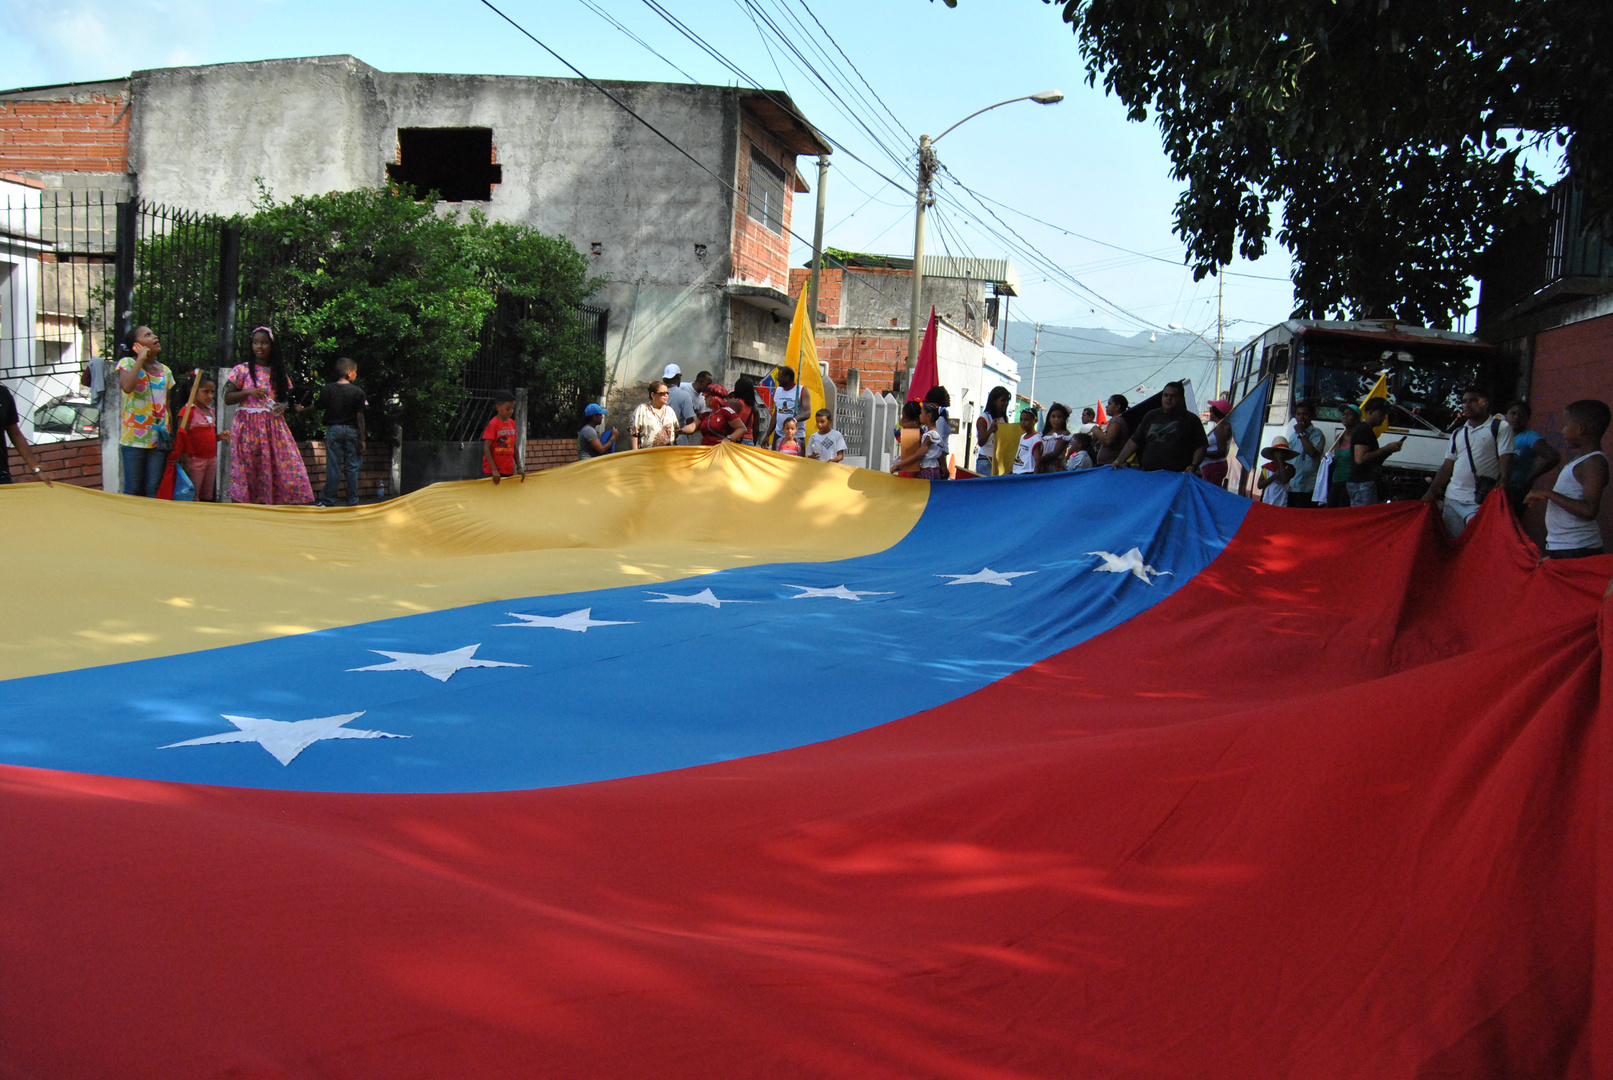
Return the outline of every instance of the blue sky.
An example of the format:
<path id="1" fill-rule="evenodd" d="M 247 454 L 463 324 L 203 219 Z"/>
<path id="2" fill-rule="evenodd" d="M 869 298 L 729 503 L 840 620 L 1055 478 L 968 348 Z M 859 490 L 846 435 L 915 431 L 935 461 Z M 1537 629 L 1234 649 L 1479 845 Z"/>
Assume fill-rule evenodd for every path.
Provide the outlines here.
<path id="1" fill-rule="evenodd" d="M 923 0 L 733 0 L 660 0 L 663 6 L 754 80 L 789 92 L 808 117 L 850 152 L 836 155 L 828 189 L 828 245 L 908 255 L 912 245 L 912 201 L 885 178 L 910 183 L 912 146 L 920 131 L 935 134 L 981 106 L 1050 87 L 1068 94 L 1059 105 L 1016 104 L 988 113 L 949 135 L 937 150 L 956 179 L 986 199 L 1001 222 L 945 177 L 941 204 L 930 216 L 927 251 L 1014 259 L 1026 286 L 1012 313 L 1019 318 L 1132 332 L 1179 322 L 1213 337 L 1216 287 L 1213 279 L 1193 283 L 1170 227 L 1177 190 L 1153 125 L 1128 123 L 1118 102 L 1086 84 L 1074 37 L 1060 20 L 1060 7 L 1029 0 L 961 0 L 958 10 Z M 0 0 L 0 83 L 19 86 L 120 76 L 139 68 L 346 52 L 385 70 L 568 75 L 568 71 L 475 0 L 324 0 L 54 0 Z M 744 81 L 669 26 L 645 0 L 496 0 L 506 12 L 593 78 L 722 83 Z M 1225 294 L 1230 338 L 1245 336 L 1284 318 L 1291 307 L 1287 253 L 1231 267 Z M 801 69 L 757 11 L 773 19 L 848 101 L 854 91 L 884 104 L 843 110 L 816 79 Z M 812 23 L 814 15 L 855 65 L 823 63 L 813 49 L 836 50 Z M 795 231 L 810 237 L 814 196 L 800 196 Z M 600 15 L 601 10 L 666 57 L 660 59 Z M 1038 268 L 1028 246 L 1059 269 Z"/>

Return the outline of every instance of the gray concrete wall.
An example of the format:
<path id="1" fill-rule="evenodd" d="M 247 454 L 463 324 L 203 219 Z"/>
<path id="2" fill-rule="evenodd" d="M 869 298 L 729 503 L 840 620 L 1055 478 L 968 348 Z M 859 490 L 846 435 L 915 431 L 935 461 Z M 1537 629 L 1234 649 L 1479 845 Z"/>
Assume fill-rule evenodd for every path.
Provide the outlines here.
<path id="1" fill-rule="evenodd" d="M 382 185 L 396 154 L 400 127 L 490 127 L 503 178 L 488 202 L 468 203 L 496 220 L 523 223 L 570 240 L 611 283 L 596 300 L 609 308 L 607 363 L 619 385 L 647 379 L 669 361 L 716 370 L 727 356 L 726 304 L 717 292 L 731 272 L 733 194 L 581 80 L 380 72 L 351 57 L 339 56 L 136 72 L 131 78 L 135 101 L 129 159 L 143 199 L 229 215 L 250 211 L 260 176 L 278 199 Z M 739 126 L 739 97 L 729 88 L 649 83 L 609 83 L 612 92 L 723 178 L 734 176 Z"/>
<path id="2" fill-rule="evenodd" d="M 734 379 L 739 374 L 765 375 L 784 362 L 791 320 L 750 304 L 735 300 L 731 304 L 731 340 L 729 360 L 730 377 Z"/>
<path id="3" fill-rule="evenodd" d="M 861 273 L 849 268 L 846 273 L 842 287 L 841 325 L 849 326 L 905 329 L 909 326 L 912 280 L 906 273 Z M 927 277 L 923 284 L 921 309 L 925 318 L 933 305 L 939 318 L 949 319 L 958 326 L 964 326 L 965 314 L 964 298 L 969 297 L 974 318 L 969 321 L 969 332 L 978 334 L 985 314 L 986 284 L 979 280 Z"/>

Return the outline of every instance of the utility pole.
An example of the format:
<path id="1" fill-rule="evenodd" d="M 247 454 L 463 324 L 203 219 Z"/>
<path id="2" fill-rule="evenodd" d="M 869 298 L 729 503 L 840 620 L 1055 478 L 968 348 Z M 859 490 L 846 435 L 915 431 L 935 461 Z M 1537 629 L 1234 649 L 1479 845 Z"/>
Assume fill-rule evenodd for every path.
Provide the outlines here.
<path id="1" fill-rule="evenodd" d="M 810 295 L 808 309 L 811 325 L 815 330 L 819 321 L 819 314 L 818 310 L 820 281 L 823 257 L 823 236 L 826 201 L 826 180 L 829 167 L 828 155 L 820 155 L 818 159 L 818 183 L 813 246 L 813 261 L 810 282 Z"/>
<path id="2" fill-rule="evenodd" d="M 1037 321 L 1033 343 L 1033 360 L 1030 387 L 1029 400 L 1034 404 L 1036 400 L 1034 392 L 1035 388 L 1037 365 L 1039 354 L 1039 340 L 1043 325 Z"/>
<path id="3" fill-rule="evenodd" d="M 1007 353 L 1008 342 L 1009 302 L 1012 294 L 1004 293 L 1001 298 L 1001 309 L 999 315 L 1003 327 L 1002 342 L 1001 348 L 1003 352 Z"/>
<path id="4" fill-rule="evenodd" d="M 1217 276 L 1218 284 L 1218 306 L 1216 352 L 1215 398 L 1220 399 L 1221 391 L 1224 321 L 1224 275 L 1218 270 Z"/>
<path id="5" fill-rule="evenodd" d="M 910 314 L 909 343 L 906 361 L 906 385 L 911 386 L 921 342 L 922 326 L 921 312 L 923 277 L 923 255 L 926 209 L 930 199 L 930 184 L 935 172 L 937 161 L 928 135 L 921 135 L 918 154 L 915 227 Z"/>

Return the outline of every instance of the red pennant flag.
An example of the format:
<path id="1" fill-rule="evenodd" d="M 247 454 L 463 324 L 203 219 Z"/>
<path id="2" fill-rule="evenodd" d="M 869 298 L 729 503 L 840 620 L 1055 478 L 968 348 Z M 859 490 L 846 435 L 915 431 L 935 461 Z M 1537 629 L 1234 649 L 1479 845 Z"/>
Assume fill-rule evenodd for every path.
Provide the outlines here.
<path id="1" fill-rule="evenodd" d="M 1096 406 L 1096 422 L 1100 424 L 1108 424 L 1109 418 L 1104 404 L 1100 399 Z"/>
<path id="2" fill-rule="evenodd" d="M 928 391 L 939 383 L 937 357 L 936 326 L 936 315 L 933 306 L 920 350 L 906 400 L 913 401 L 922 401 Z"/>

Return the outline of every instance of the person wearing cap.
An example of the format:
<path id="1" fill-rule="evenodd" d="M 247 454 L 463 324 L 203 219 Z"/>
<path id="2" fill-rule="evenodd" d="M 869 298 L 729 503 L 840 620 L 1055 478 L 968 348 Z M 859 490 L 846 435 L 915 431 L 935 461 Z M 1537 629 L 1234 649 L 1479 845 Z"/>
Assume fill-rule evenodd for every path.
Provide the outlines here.
<path id="1" fill-rule="evenodd" d="M 665 366 L 662 381 L 667 385 L 668 395 L 666 405 L 676 413 L 680 430 L 686 429 L 697 420 L 698 412 L 694 390 L 682 381 L 680 365 L 672 363 Z M 681 445 L 691 445 L 698 441 L 689 433 L 680 433 L 675 441 Z"/>
<path id="2" fill-rule="evenodd" d="M 606 409 L 598 403 L 591 403 L 584 408 L 584 422 L 578 434 L 578 460 L 587 460 L 609 453 L 613 449 L 616 433 L 614 429 L 606 428 L 603 432 L 599 429 L 604 428 L 603 420 L 606 415 Z"/>
<path id="3" fill-rule="evenodd" d="M 1294 460 L 1299 455 L 1291 447 L 1286 436 L 1277 436 L 1270 445 L 1260 452 L 1266 463 L 1260 469 L 1258 485 L 1262 493 L 1262 502 L 1268 505 L 1286 507 L 1290 505 L 1290 484 L 1295 474 Z"/>
<path id="4" fill-rule="evenodd" d="M 1232 438 L 1231 425 L 1226 418 L 1231 409 L 1230 402 L 1227 398 L 1219 398 L 1208 402 L 1207 407 L 1210 429 L 1207 435 L 1208 443 L 1199 472 L 1201 478 L 1216 487 L 1224 487 L 1227 475 L 1227 457 Z"/>
<path id="5" fill-rule="evenodd" d="M 1293 407 L 1293 418 L 1287 436 L 1290 447 L 1297 453 L 1292 463 L 1294 475 L 1290 482 L 1289 507 L 1312 508 L 1316 506 L 1313 496 L 1317 484 L 1319 467 L 1326 449 L 1326 436 L 1314 423 L 1314 408 L 1309 401 L 1297 401 Z"/>

